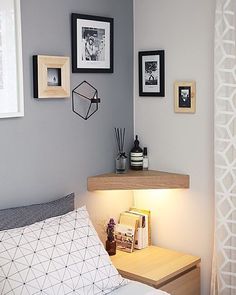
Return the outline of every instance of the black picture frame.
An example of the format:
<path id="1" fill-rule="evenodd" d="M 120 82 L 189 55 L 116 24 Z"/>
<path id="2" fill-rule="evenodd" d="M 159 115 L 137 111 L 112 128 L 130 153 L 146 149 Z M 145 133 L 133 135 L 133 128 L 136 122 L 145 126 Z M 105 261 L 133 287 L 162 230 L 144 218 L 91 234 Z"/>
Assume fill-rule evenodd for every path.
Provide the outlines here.
<path id="1" fill-rule="evenodd" d="M 71 13 L 71 23 L 72 45 L 72 73 L 113 73 L 114 63 L 113 59 L 114 43 L 113 37 L 114 27 L 114 19 L 112 18 L 90 15 Z"/>
<path id="2" fill-rule="evenodd" d="M 165 97 L 165 50 L 156 50 L 154 51 L 141 51 L 138 53 L 139 63 L 139 96 L 154 97 Z"/>

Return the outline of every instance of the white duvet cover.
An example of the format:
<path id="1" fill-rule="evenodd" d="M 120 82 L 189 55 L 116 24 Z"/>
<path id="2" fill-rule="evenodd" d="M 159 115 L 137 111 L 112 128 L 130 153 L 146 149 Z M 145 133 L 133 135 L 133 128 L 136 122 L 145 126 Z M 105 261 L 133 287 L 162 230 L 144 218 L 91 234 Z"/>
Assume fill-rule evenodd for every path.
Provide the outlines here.
<path id="1" fill-rule="evenodd" d="M 147 285 L 137 282 L 136 282 L 133 281 L 128 284 L 117 289 L 109 294 L 112 295 L 171 295 L 163 291 L 156 289 L 153 288 Z"/>

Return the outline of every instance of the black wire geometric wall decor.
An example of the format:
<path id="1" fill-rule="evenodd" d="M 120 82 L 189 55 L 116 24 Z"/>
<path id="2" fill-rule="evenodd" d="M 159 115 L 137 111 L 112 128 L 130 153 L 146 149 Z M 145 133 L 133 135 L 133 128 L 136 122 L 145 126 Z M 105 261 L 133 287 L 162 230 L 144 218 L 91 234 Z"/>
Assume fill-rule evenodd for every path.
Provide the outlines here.
<path id="1" fill-rule="evenodd" d="M 94 113 L 98 111 L 98 105 L 100 102 L 100 98 L 98 98 L 98 91 L 96 88 L 86 81 L 83 81 L 83 82 L 76 86 L 72 91 L 72 111 L 85 120 L 86 120 L 91 117 Z"/>

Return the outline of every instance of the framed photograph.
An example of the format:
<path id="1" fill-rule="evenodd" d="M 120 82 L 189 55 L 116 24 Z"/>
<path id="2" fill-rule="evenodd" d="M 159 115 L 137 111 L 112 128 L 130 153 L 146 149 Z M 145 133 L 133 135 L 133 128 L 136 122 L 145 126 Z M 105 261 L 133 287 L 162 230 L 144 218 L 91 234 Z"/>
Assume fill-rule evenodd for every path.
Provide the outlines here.
<path id="1" fill-rule="evenodd" d="M 61 98 L 70 97 L 70 61 L 69 57 L 60 56 L 56 56 L 35 55 L 33 58 L 33 63 L 34 85 L 34 98 Z"/>
<path id="2" fill-rule="evenodd" d="M 154 51 L 145 51 L 139 52 L 139 96 L 149 96 L 164 97 L 165 95 L 165 55 L 164 50 L 158 50 Z"/>
<path id="3" fill-rule="evenodd" d="M 105 17 L 77 14 L 73 13 L 71 16 L 72 44 L 72 73 L 113 73 L 113 19 Z"/>
<path id="4" fill-rule="evenodd" d="M 188 81 L 190 82 L 182 81 L 176 81 L 174 85 L 175 100 L 174 107 L 175 108 L 175 112 L 180 113 L 195 113 L 196 109 L 196 85 L 195 81 Z"/>

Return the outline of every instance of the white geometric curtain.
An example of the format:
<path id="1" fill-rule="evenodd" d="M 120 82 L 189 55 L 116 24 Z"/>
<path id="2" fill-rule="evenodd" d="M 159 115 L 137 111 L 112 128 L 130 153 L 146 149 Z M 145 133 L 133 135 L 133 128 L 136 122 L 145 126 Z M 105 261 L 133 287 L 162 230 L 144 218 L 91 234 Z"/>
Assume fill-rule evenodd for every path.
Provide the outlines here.
<path id="1" fill-rule="evenodd" d="M 235 26 L 236 22 L 236 0 L 216 0 L 215 29 L 215 67 L 214 71 L 215 81 L 215 242 L 213 262 L 211 295 L 236 295 L 236 42 L 236 30 Z"/>

